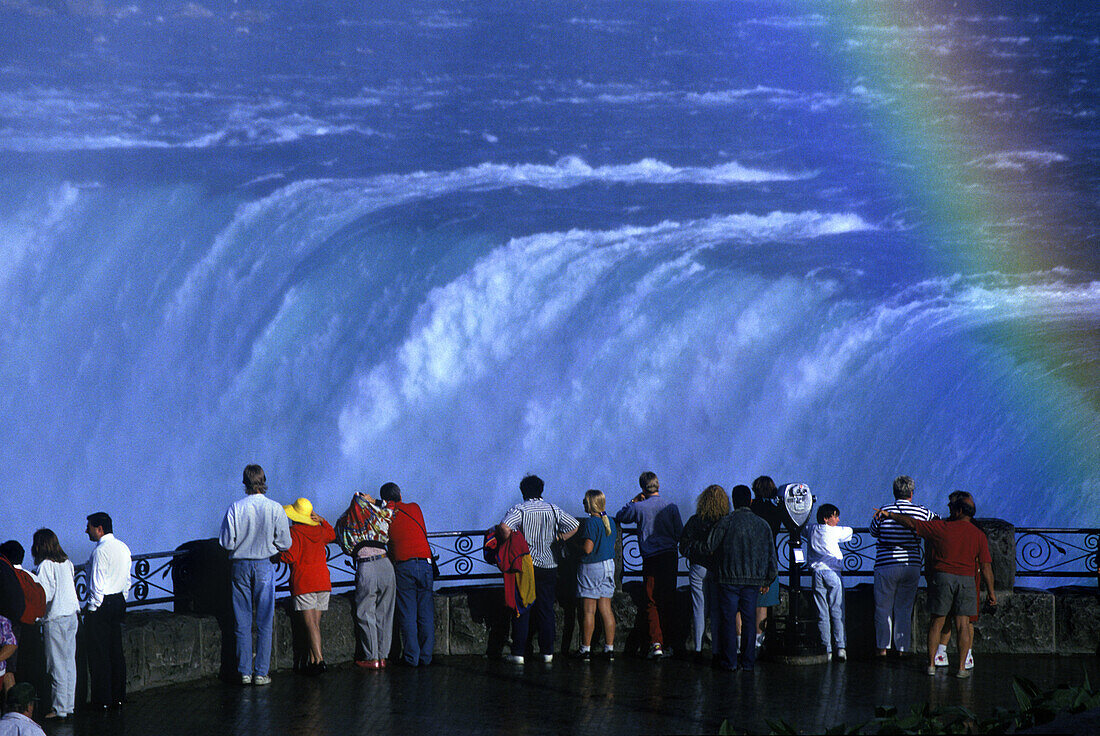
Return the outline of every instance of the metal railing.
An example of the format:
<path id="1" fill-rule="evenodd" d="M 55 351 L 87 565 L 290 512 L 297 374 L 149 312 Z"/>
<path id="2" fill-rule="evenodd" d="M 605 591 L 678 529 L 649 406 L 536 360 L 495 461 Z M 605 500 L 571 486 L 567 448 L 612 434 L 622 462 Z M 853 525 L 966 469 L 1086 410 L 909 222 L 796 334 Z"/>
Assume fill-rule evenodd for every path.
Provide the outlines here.
<path id="1" fill-rule="evenodd" d="M 1100 529 L 1016 528 L 1016 578 L 1096 581 L 1100 549 Z M 439 574 L 435 581 L 444 584 L 470 584 L 500 580 L 500 570 L 484 561 L 482 554 L 483 530 L 436 531 L 427 534 L 433 550 L 438 556 Z M 179 550 L 133 555 L 130 607 L 171 603 L 175 600 L 171 576 L 174 559 L 187 553 Z M 875 540 L 866 528 L 855 528 L 853 539 L 841 545 L 844 555 L 844 579 L 851 581 L 874 578 Z M 355 563 L 334 544 L 328 546 L 328 564 L 334 590 L 354 586 Z M 642 566 L 636 529 L 626 528 L 622 532 L 621 548 L 624 579 L 640 578 Z M 781 580 L 784 584 L 788 575 L 789 543 L 788 534 L 782 531 L 776 540 Z M 288 590 L 289 568 L 280 562 L 276 570 L 277 590 Z M 81 565 L 77 570 L 77 592 L 82 601 L 87 595 L 86 571 Z M 681 559 L 680 576 L 686 576 L 686 561 Z M 809 575 L 804 566 L 800 574 Z"/>

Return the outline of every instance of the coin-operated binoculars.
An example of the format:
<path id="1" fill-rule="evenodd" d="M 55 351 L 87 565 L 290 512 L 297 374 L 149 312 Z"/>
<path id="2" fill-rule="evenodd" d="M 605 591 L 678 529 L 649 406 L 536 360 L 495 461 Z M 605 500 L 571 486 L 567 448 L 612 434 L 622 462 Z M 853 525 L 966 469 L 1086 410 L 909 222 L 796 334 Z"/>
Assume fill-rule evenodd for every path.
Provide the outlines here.
<path id="1" fill-rule="evenodd" d="M 815 663 L 825 656 L 825 648 L 818 631 L 816 618 L 804 618 L 801 613 L 801 568 L 806 559 L 803 532 L 814 505 L 815 500 L 808 486 L 802 483 L 788 483 L 778 489 L 783 522 L 789 532 L 788 543 L 789 599 L 788 614 L 784 632 L 780 639 L 777 655 L 789 663 Z"/>

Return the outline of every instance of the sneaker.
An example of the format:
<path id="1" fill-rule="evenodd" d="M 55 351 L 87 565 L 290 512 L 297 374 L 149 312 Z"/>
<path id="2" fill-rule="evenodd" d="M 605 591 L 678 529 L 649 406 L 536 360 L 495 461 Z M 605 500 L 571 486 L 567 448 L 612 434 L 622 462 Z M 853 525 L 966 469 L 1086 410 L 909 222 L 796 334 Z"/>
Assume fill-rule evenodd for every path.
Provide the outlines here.
<path id="1" fill-rule="evenodd" d="M 647 655 L 647 659 L 658 660 L 665 656 L 664 655 L 662 644 L 654 643 L 651 646 Z"/>
<path id="2" fill-rule="evenodd" d="M 503 659 L 507 662 L 515 664 L 524 664 L 525 661 L 523 656 L 514 654 L 510 654 L 508 655 L 504 655 Z"/>
<path id="3" fill-rule="evenodd" d="M 240 681 L 242 685 L 251 685 L 253 680 L 252 676 L 246 674 L 240 676 Z"/>
<path id="4" fill-rule="evenodd" d="M 603 652 L 603 658 L 607 661 L 614 661 L 615 657 L 615 653 L 613 649 L 608 649 Z"/>
<path id="5" fill-rule="evenodd" d="M 591 650 L 579 650 L 572 653 L 571 656 L 573 658 L 585 661 L 591 661 L 592 657 L 592 653 Z"/>
<path id="6" fill-rule="evenodd" d="M 974 668 L 973 651 L 969 652 L 965 661 L 964 667 L 966 670 L 970 670 Z"/>
<path id="7" fill-rule="evenodd" d="M 966 679 L 971 677 L 971 672 L 965 668 L 955 672 L 954 676 L 959 679 Z"/>
<path id="8" fill-rule="evenodd" d="M 265 686 L 271 683 L 271 678 L 267 676 L 256 675 L 252 680 L 252 684 L 256 686 Z"/>
<path id="9" fill-rule="evenodd" d="M 838 648 L 836 653 L 836 657 L 838 661 L 846 661 L 847 657 L 845 648 Z"/>
<path id="10" fill-rule="evenodd" d="M 934 659 L 934 665 L 938 667 L 944 667 L 948 666 L 949 662 L 946 653 L 941 653 L 937 652 Z"/>
<path id="11" fill-rule="evenodd" d="M 553 661 L 553 654 L 543 654 L 542 657 L 542 661 L 546 664 L 551 664 Z"/>
<path id="12" fill-rule="evenodd" d="M 927 674 L 931 676 L 932 676 L 936 675 L 937 671 L 936 666 L 934 665 L 929 665 L 927 668 Z"/>

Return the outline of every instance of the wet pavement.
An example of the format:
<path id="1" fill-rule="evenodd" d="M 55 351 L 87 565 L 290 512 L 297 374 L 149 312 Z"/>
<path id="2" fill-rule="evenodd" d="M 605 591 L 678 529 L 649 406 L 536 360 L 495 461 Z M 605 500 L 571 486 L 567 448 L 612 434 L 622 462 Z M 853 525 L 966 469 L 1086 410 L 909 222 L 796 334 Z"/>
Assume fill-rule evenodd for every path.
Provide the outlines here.
<path id="1" fill-rule="evenodd" d="M 387 734 L 501 734 L 716 733 L 725 718 L 737 729 L 767 733 L 769 719 L 783 719 L 806 734 L 843 722 L 853 725 L 871 719 L 877 705 L 892 705 L 906 711 L 912 704 L 961 705 L 988 717 L 997 706 L 1014 708 L 1013 675 L 1025 676 L 1043 688 L 1081 683 L 1086 671 L 1091 682 L 1100 683 L 1100 659 L 1078 656 L 982 655 L 970 680 L 957 680 L 942 669 L 934 678 L 925 674 L 923 661 L 854 661 L 804 666 L 759 662 L 754 673 L 722 672 L 686 660 L 672 659 L 657 662 L 621 657 L 612 663 L 559 659 L 552 664 L 517 665 L 482 657 L 442 657 L 427 668 L 414 669 L 394 666 L 382 671 L 366 671 L 343 664 L 316 678 L 277 672 L 267 687 L 243 687 L 210 680 L 133 694 L 122 710 L 102 715 L 83 713 L 66 722 L 46 724 L 46 734 L 159 736 L 221 734 L 228 736 Z"/>

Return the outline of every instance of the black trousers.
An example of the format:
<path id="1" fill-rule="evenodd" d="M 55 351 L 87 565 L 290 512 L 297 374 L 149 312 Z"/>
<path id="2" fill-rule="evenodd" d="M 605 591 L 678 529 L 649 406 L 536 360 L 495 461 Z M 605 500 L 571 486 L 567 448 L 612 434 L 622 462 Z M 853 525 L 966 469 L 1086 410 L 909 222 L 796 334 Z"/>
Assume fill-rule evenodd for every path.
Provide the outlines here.
<path id="1" fill-rule="evenodd" d="M 85 613 L 90 693 L 92 705 L 110 705 L 122 702 L 125 698 L 126 668 L 122 645 L 121 623 L 125 612 L 125 599 L 121 593 L 105 595 L 103 603 L 97 610 Z"/>
<path id="2" fill-rule="evenodd" d="M 556 631 L 554 606 L 556 598 L 557 568 L 548 568 L 534 567 L 534 574 L 536 594 L 534 603 L 512 621 L 513 627 L 513 654 L 524 656 L 526 648 L 530 622 L 533 617 L 537 627 L 539 650 L 542 655 L 552 654 L 554 650 L 554 640 Z"/>

